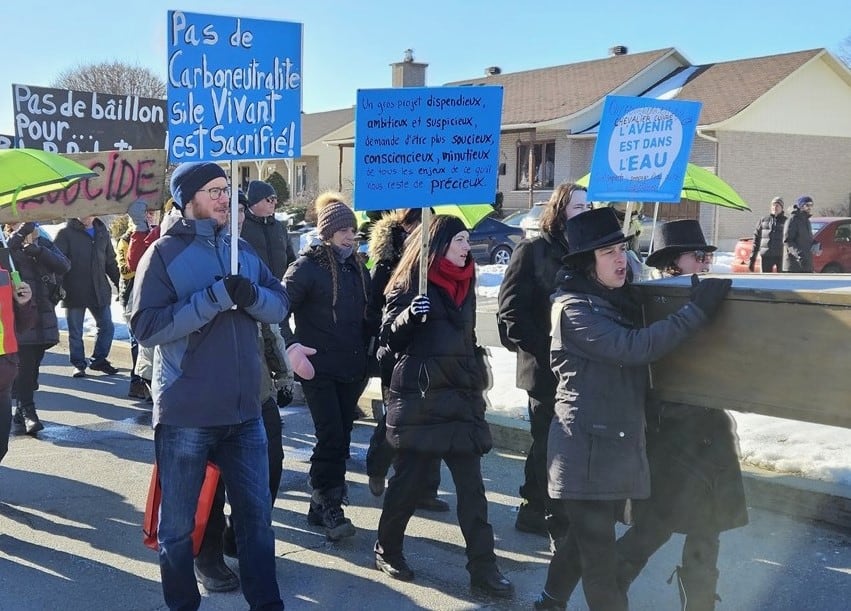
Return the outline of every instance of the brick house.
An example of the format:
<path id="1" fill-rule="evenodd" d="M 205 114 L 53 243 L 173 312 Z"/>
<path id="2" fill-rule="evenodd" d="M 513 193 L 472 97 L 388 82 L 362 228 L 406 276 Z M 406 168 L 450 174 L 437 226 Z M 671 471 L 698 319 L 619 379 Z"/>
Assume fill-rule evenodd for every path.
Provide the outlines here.
<path id="1" fill-rule="evenodd" d="M 519 209 L 548 198 L 554 185 L 583 176 L 589 170 L 604 98 L 607 94 L 702 101 L 703 106 L 689 161 L 713 171 L 735 188 L 754 212 L 736 212 L 690 201 L 660 206 L 660 219 L 699 218 L 709 240 L 730 251 L 738 237 L 751 234 L 758 218 L 766 214 L 771 197 L 781 195 L 789 205 L 804 192 L 814 197 L 817 213 L 849 214 L 851 193 L 851 71 L 825 49 L 818 49 L 694 66 L 675 48 L 630 54 L 624 47 L 614 47 L 609 58 L 506 74 L 495 67 L 487 69 L 485 77 L 448 83 L 454 85 L 500 84 L 504 90 L 498 186 L 506 210 Z M 304 187 L 292 191 L 306 196 L 328 187 L 352 192 L 354 119 L 353 108 L 303 115 L 303 156 L 290 165 L 304 170 L 301 184 L 293 173 L 290 183 Z M 393 64 L 393 86 L 425 86 L 425 64 L 418 63 L 408 54 L 403 61 Z M 535 169 L 531 186 L 528 179 L 530 161 Z"/>

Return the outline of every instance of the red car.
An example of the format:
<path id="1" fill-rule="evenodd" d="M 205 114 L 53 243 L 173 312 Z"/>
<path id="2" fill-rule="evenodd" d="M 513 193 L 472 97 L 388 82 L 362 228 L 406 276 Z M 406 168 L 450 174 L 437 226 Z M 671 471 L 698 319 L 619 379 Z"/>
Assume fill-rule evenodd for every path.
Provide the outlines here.
<path id="1" fill-rule="evenodd" d="M 811 223 L 814 237 L 813 254 L 813 265 L 815 273 L 851 273 L 851 217 L 811 217 Z M 734 259 L 731 265 L 731 271 L 735 273 L 747 273 L 753 246 L 753 237 L 741 238 L 737 243 L 734 252 Z M 760 257 L 756 257 L 754 272 L 761 272 L 761 264 Z"/>

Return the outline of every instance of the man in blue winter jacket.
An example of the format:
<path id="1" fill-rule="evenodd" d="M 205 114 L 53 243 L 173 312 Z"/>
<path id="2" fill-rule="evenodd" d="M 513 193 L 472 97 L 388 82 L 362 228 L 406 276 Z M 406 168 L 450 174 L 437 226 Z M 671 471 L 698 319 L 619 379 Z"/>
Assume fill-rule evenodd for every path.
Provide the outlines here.
<path id="1" fill-rule="evenodd" d="M 198 609 L 200 598 L 193 566 L 192 534 L 196 507 L 208 459 L 219 466 L 227 490 L 236 530 L 243 593 L 251 609 L 283 609 L 276 577 L 269 485 L 266 435 L 261 418 L 260 389 L 260 353 L 256 322 L 278 324 L 284 317 L 289 306 L 286 291 L 250 247 L 239 248 L 239 274 L 228 274 L 232 242 L 227 230 L 230 206 L 230 189 L 225 171 L 213 162 L 181 164 L 171 177 L 171 193 L 182 214 L 145 253 L 138 267 L 132 305 L 131 328 L 140 345 L 154 347 L 152 390 L 154 438 L 162 492 L 158 539 L 162 584 L 165 601 L 170 609 Z"/>

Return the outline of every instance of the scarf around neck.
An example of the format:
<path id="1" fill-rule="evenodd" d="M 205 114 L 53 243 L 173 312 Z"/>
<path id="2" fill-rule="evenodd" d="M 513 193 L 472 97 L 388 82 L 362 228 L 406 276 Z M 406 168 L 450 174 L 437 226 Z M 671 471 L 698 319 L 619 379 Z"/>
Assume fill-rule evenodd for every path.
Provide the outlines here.
<path id="1" fill-rule="evenodd" d="M 444 257 L 440 257 L 430 267 L 428 273 L 428 280 L 446 291 L 452 299 L 456 306 L 460 307 L 466 297 L 470 287 L 474 273 L 474 264 L 470 258 L 464 267 L 459 267 L 449 261 Z"/>

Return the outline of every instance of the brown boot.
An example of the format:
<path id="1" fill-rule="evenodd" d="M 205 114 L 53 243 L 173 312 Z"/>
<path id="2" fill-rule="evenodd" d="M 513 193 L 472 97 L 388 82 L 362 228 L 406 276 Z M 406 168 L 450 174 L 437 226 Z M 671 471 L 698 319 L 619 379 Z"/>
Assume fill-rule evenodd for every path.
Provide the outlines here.
<path id="1" fill-rule="evenodd" d="M 26 434 L 33 436 L 40 431 L 44 429 L 44 425 L 40 421 L 36 412 L 35 405 L 33 404 L 19 406 L 23 416 Z"/>

